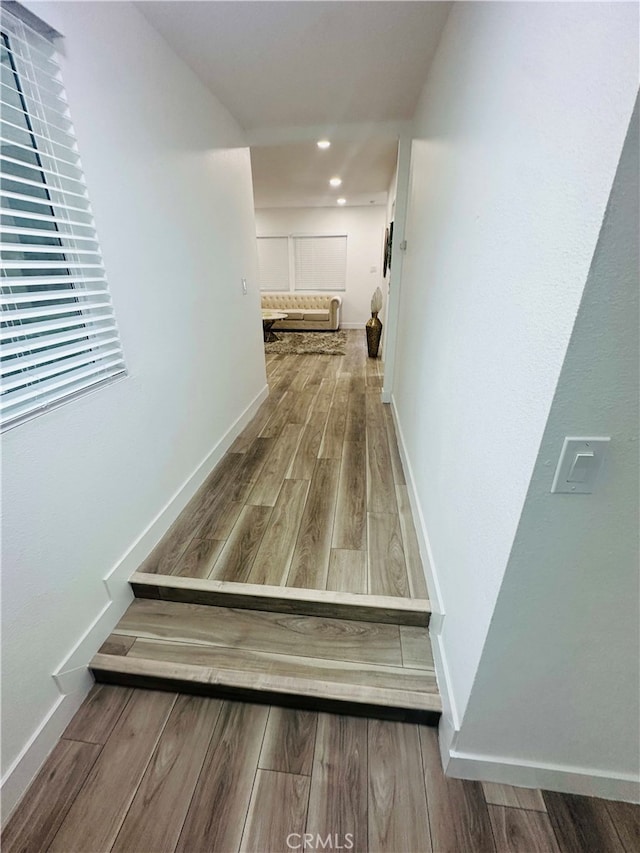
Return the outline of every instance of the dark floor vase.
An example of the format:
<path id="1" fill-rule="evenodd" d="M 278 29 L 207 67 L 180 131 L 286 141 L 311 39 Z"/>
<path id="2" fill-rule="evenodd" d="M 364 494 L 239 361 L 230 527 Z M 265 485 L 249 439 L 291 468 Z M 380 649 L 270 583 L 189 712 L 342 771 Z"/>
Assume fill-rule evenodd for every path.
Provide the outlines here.
<path id="1" fill-rule="evenodd" d="M 370 358 L 377 358 L 378 354 L 382 331 L 383 326 L 381 322 L 378 318 L 378 312 L 372 312 L 371 320 L 369 319 L 366 324 L 366 331 L 368 354 Z"/>

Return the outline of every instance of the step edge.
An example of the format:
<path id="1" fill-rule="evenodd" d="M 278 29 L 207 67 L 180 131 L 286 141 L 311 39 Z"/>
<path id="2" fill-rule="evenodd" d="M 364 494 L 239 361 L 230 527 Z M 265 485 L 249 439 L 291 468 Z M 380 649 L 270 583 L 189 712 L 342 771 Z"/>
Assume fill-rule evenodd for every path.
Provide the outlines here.
<path id="1" fill-rule="evenodd" d="M 193 593 L 211 595 L 212 603 L 219 597 L 218 606 L 246 607 L 250 609 L 268 609 L 285 608 L 288 613 L 294 606 L 299 613 L 308 611 L 308 615 L 314 615 L 314 609 L 329 606 L 336 607 L 335 618 L 341 618 L 340 613 L 345 614 L 344 618 L 366 621 L 384 621 L 411 626 L 428 627 L 431 611 L 429 599 L 412 599 L 393 596 L 368 595 L 333 591 L 251 584 L 211 579 L 200 579 L 140 572 L 136 572 L 128 579 L 136 597 L 155 597 L 147 594 L 155 590 L 166 600 L 171 593 L 183 596 Z M 234 598 L 234 605 L 220 603 Z"/>
<path id="2" fill-rule="evenodd" d="M 130 658 L 123 656 L 96 654 L 89 664 L 90 671 L 105 672 L 116 674 L 153 677 L 167 682 L 180 681 L 229 689 L 248 690 L 257 693 L 268 693 L 286 695 L 301 695 L 305 698 L 349 703 L 428 712 L 442 712 L 442 703 L 439 694 L 420 693 L 386 688 L 356 686 L 361 696 L 346 695 L 352 686 L 335 682 L 289 677 L 264 675 L 257 677 L 257 673 L 245 673 L 239 670 L 218 670 L 212 667 L 172 662 L 168 663 L 142 658 Z M 297 692 L 304 687 L 309 691 L 301 694 Z"/>

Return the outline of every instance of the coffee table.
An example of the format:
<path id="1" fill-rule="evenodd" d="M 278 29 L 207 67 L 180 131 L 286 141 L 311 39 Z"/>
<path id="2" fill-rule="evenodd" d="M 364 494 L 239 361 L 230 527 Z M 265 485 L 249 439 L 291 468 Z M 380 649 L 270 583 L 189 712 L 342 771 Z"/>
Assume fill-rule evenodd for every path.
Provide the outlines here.
<path id="1" fill-rule="evenodd" d="M 288 314 L 286 313 L 268 309 L 262 309 L 263 334 L 264 342 L 270 342 L 279 340 L 278 336 L 272 331 L 272 327 L 276 321 L 287 318 Z"/>

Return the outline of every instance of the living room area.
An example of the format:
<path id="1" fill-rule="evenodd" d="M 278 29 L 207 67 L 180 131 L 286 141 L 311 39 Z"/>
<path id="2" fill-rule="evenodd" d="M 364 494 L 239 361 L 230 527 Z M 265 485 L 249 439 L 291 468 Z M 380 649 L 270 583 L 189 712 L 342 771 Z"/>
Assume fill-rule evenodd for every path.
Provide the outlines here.
<path id="1" fill-rule="evenodd" d="M 354 341 L 367 336 L 369 357 L 383 361 L 386 300 L 389 286 L 397 177 L 398 140 L 395 136 L 334 139 L 327 137 L 284 144 L 251 146 L 251 158 L 262 313 L 266 355 L 346 354 L 347 339 Z"/>

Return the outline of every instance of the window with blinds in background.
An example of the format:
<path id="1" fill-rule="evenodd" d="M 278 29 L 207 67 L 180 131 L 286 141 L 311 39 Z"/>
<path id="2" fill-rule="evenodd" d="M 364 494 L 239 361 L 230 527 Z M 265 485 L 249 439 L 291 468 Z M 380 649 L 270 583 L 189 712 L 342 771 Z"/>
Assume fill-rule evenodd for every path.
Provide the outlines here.
<path id="1" fill-rule="evenodd" d="M 290 287 L 289 252 L 288 237 L 257 237 L 260 291 L 288 291 Z"/>
<path id="2" fill-rule="evenodd" d="M 53 44 L 4 7 L 0 12 L 1 112 L 0 165 L 1 230 L 0 417 L 3 428 L 20 422 L 36 413 L 125 373 L 125 365 L 82 169 Z"/>
<path id="3" fill-rule="evenodd" d="M 294 290 L 299 291 L 345 291 L 346 284 L 347 235 L 336 235 L 332 236 L 293 236 L 294 253 Z"/>

